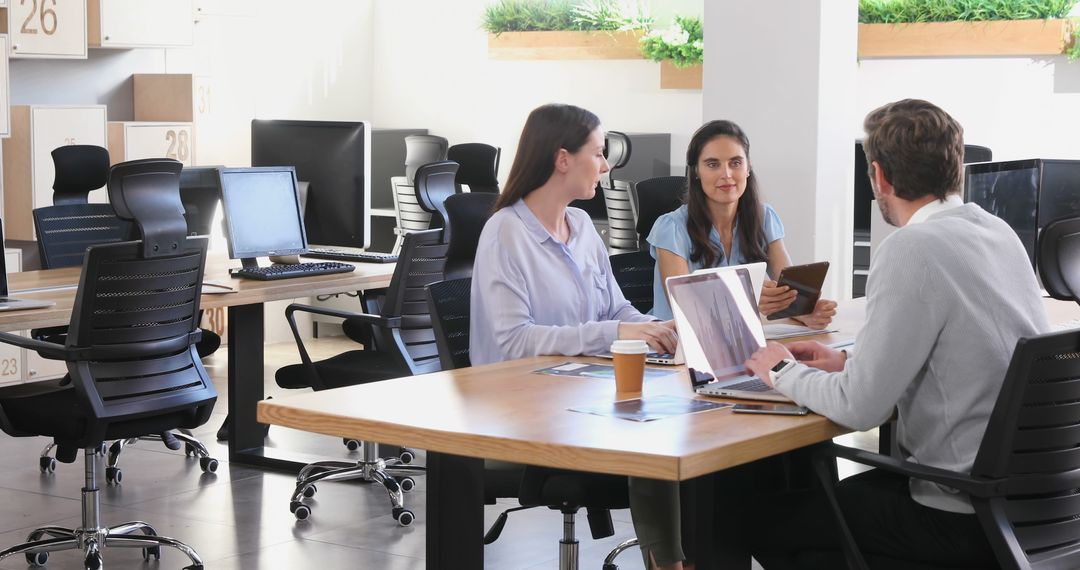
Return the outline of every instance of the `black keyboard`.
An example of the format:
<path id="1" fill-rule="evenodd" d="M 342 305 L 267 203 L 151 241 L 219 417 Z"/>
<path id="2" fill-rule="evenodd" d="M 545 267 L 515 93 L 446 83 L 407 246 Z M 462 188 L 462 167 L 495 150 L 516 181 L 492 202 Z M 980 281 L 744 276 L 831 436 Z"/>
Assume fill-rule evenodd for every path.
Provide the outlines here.
<path id="1" fill-rule="evenodd" d="M 230 271 L 233 276 L 238 277 L 259 280 L 271 280 L 350 272 L 355 270 L 355 266 L 347 263 L 327 262 L 314 262 L 310 263 L 286 264 L 275 264 L 267 267 L 245 268 L 237 268 Z"/>
<path id="2" fill-rule="evenodd" d="M 390 253 L 349 251 L 326 248 L 311 248 L 307 253 L 301 254 L 304 257 L 342 261 L 376 263 L 392 263 L 397 261 L 398 256 Z"/>

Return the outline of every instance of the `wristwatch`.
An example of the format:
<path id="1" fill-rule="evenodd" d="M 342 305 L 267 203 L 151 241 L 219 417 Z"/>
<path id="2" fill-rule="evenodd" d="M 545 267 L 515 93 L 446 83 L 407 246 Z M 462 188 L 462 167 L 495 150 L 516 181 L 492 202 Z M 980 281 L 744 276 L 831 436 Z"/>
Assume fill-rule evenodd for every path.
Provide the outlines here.
<path id="1" fill-rule="evenodd" d="M 770 369 L 769 373 L 771 382 L 775 384 L 776 380 L 778 379 L 796 365 L 796 361 L 789 359 L 782 359 Z"/>

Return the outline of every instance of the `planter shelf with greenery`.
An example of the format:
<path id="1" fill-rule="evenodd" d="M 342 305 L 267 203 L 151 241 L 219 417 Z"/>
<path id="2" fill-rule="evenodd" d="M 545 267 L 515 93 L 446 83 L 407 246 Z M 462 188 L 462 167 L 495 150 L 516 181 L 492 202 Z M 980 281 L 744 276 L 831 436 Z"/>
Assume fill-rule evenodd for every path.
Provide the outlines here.
<path id="1" fill-rule="evenodd" d="M 661 89 L 702 89 L 703 79 L 703 65 L 699 64 L 688 67 L 680 68 L 670 61 L 666 60 L 661 62 L 660 67 L 660 85 Z"/>
<path id="2" fill-rule="evenodd" d="M 1067 51 L 1072 41 L 1072 26 L 1069 20 L 1062 19 L 1032 20 L 965 21 L 893 24 L 859 24 L 858 54 L 860 58 L 911 57 L 932 56 L 990 56 L 1057 55 Z"/>
<path id="3" fill-rule="evenodd" d="M 508 60 L 618 59 L 639 59 L 643 57 L 638 46 L 644 30 L 631 30 L 629 31 L 541 31 L 505 32 L 488 35 L 488 49 L 490 58 Z"/>

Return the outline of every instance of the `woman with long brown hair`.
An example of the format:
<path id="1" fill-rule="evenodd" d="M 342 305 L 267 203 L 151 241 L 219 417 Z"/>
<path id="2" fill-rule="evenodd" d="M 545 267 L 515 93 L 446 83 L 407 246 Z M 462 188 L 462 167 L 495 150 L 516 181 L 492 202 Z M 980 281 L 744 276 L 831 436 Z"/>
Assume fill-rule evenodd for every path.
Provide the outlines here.
<path id="1" fill-rule="evenodd" d="M 576 106 L 549 104 L 532 110 L 524 126 L 511 171 L 494 213 L 482 231 L 474 263 L 471 297 L 470 359 L 476 365 L 536 355 L 586 355 L 606 352 L 615 339 L 638 339 L 647 341 L 655 350 L 673 352 L 677 346 L 673 325 L 638 312 L 625 298 L 614 279 L 605 245 L 585 212 L 568 206 L 573 200 L 592 198 L 601 175 L 609 170 L 604 154 L 604 136 L 597 116 Z"/>
<path id="2" fill-rule="evenodd" d="M 687 149 L 688 190 L 685 205 L 657 219 L 647 239 L 657 263 L 654 284 L 654 306 L 651 313 L 659 318 L 672 318 L 664 284 L 668 277 L 686 274 L 698 269 L 767 261 L 768 273 L 775 278 L 791 262 L 783 243 L 784 227 L 775 210 L 761 201 L 757 178 L 751 166 L 749 138 L 737 124 L 726 120 L 714 120 L 705 124 L 694 133 Z M 786 308 L 796 298 L 796 292 L 787 287 L 777 287 L 773 281 L 766 281 L 761 292 L 759 311 L 767 315 Z M 835 313 L 835 302 L 822 300 L 811 314 L 797 318 L 812 328 L 825 328 Z"/>

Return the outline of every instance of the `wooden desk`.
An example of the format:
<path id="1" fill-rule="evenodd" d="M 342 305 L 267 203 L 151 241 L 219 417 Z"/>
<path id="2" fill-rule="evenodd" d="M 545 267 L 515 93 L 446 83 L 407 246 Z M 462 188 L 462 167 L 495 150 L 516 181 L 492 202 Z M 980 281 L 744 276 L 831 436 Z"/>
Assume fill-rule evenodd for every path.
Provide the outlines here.
<path id="1" fill-rule="evenodd" d="M 229 441 L 229 461 L 279 468 L 295 468 L 296 464 L 263 447 L 264 429 L 256 422 L 256 403 L 263 399 L 264 370 L 263 337 L 264 316 L 262 304 L 266 302 L 332 293 L 378 288 L 388 286 L 395 264 L 358 264 L 355 272 L 312 277 L 265 281 L 229 278 L 228 268 L 239 266 L 239 262 L 212 253 L 207 262 L 203 280 L 234 286 L 236 293 L 202 295 L 200 303 L 203 308 L 228 307 L 228 407 L 232 423 Z M 81 267 L 9 274 L 9 288 L 13 296 L 53 301 L 56 305 L 49 308 L 23 311 L 0 312 L 0 330 L 8 331 L 69 324 Z"/>

